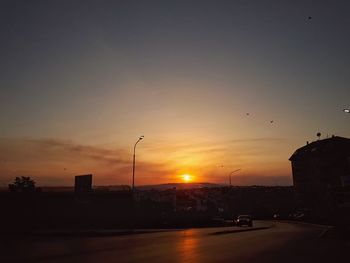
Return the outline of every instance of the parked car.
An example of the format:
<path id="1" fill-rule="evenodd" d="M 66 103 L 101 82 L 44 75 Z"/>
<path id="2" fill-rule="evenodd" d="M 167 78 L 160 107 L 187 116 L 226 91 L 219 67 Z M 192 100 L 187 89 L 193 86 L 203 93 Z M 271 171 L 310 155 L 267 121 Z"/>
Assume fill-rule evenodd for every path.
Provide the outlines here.
<path id="1" fill-rule="evenodd" d="M 253 225 L 253 221 L 251 216 L 249 215 L 239 215 L 235 221 L 237 226 L 241 226 L 239 227 L 246 225 L 250 227 L 254 226 Z"/>

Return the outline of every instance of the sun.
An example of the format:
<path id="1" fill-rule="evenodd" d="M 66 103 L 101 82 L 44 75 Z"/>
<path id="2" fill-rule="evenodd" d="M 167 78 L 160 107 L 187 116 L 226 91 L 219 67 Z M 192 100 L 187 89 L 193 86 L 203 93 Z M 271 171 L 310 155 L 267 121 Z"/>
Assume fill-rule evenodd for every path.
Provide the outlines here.
<path id="1" fill-rule="evenodd" d="M 192 181 L 192 176 L 188 174 L 184 174 L 183 176 L 182 174 L 183 181 L 187 183 L 188 182 Z"/>

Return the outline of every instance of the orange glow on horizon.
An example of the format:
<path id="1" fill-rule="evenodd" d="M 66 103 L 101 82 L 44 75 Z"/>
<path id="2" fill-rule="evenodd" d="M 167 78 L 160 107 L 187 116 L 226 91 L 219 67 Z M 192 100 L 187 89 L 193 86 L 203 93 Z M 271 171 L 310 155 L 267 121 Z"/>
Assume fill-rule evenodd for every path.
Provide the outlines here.
<path id="1" fill-rule="evenodd" d="M 185 183 L 191 182 L 193 179 L 193 177 L 192 176 L 188 174 L 184 174 L 183 176 L 182 174 L 182 178 Z"/>

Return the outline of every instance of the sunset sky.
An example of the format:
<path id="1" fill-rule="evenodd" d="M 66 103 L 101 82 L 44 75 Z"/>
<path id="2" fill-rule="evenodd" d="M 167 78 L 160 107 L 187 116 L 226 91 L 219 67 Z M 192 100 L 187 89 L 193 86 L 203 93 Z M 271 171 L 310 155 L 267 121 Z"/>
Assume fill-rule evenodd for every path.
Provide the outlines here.
<path id="1" fill-rule="evenodd" d="M 293 152 L 308 141 L 316 140 L 316 132 L 322 132 L 322 138 L 333 135 L 350 137 L 350 115 L 342 111 L 350 106 L 350 1 L 344 1 L 151 1 L 54 1 L 2 0 L 0 4 L 0 186 L 6 186 L 16 176 L 31 176 L 41 185 L 73 185 L 73 175 L 92 173 L 94 185 L 131 184 L 133 146 L 141 134 L 146 137 L 137 145 L 136 185 L 181 182 L 186 173 L 196 182 L 228 183 L 228 174 L 237 169 L 242 169 L 232 175 L 232 185 L 292 185 L 290 164 L 288 159 Z"/>

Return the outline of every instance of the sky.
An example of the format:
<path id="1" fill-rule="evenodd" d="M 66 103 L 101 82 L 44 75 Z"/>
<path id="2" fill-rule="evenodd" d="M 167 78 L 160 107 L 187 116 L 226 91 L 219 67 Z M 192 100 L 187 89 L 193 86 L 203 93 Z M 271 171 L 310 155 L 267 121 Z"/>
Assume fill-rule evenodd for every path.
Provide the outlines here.
<path id="1" fill-rule="evenodd" d="M 30 176 L 40 185 L 73 185 L 75 175 L 92 173 L 94 185 L 131 184 L 133 147 L 140 135 L 146 136 L 136 147 L 136 185 L 181 182 L 183 174 L 190 174 L 194 182 L 228 183 L 228 173 L 241 169 L 232 175 L 232 185 L 292 185 L 292 178 L 289 158 L 296 149 L 317 138 L 316 133 L 321 131 L 322 139 L 332 135 L 350 137 L 350 116 L 342 111 L 350 106 L 350 15 L 349 1 L 150 1 L 78 1 L 33 1 L 0 0 L 0 185 L 6 186 L 16 176 Z"/>

